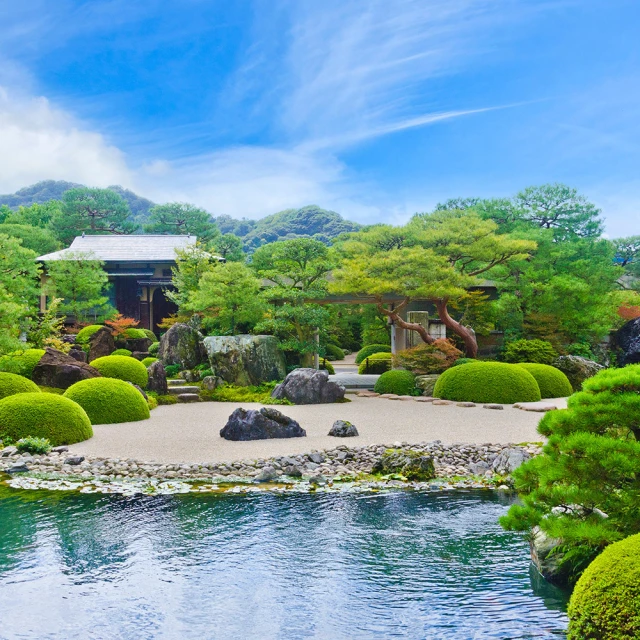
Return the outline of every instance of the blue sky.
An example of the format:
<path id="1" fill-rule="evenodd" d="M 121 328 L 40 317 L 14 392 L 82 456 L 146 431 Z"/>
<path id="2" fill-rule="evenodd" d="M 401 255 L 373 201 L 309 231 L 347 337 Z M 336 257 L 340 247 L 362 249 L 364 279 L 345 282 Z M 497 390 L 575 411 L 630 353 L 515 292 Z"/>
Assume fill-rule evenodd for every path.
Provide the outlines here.
<path id="1" fill-rule="evenodd" d="M 640 234 L 640 136 L 637 122 L 640 104 L 640 3 L 635 0 L 322 0 L 222 0 L 55 0 L 25 0 L 0 5 L 0 147 L 0 192 L 8 192 L 44 178 L 65 179 L 98 186 L 121 184 L 157 201 L 182 200 L 196 203 L 213 212 L 256 218 L 285 208 L 315 203 L 362 222 L 401 222 L 447 198 L 459 196 L 508 196 L 529 185 L 558 181 L 573 185 L 604 209 L 609 236 Z"/>

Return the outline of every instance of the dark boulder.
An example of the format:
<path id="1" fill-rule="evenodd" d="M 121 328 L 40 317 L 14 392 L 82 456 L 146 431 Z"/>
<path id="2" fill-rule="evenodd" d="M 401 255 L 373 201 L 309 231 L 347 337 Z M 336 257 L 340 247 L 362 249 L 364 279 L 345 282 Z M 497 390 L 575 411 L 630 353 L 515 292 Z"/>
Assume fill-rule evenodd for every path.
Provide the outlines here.
<path id="1" fill-rule="evenodd" d="M 76 360 L 80 362 L 87 363 L 87 353 L 83 350 L 79 348 L 73 348 L 69 351 L 68 355 Z"/>
<path id="2" fill-rule="evenodd" d="M 618 352 L 618 362 L 619 366 L 625 366 L 629 364 L 633 364 L 640 363 L 640 317 L 629 321 L 616 332 L 614 338 L 614 346 Z"/>
<path id="3" fill-rule="evenodd" d="M 135 338 L 127 339 L 125 343 L 125 347 L 133 353 L 136 352 L 143 352 L 147 354 L 149 348 L 153 342 L 151 339 L 144 337 L 146 338 Z"/>
<path id="4" fill-rule="evenodd" d="M 393 474 L 399 474 L 410 480 L 422 481 L 429 480 L 435 477 L 435 469 L 433 457 L 420 452 L 408 451 L 397 449 L 389 449 L 373 464 L 372 473 L 379 473 L 384 475 Z"/>
<path id="5" fill-rule="evenodd" d="M 168 395 L 168 389 L 166 372 L 162 362 L 158 360 L 154 362 L 147 368 L 148 376 L 148 380 L 147 389 L 156 393 L 159 395 Z"/>
<path id="6" fill-rule="evenodd" d="M 351 423 L 347 421 L 342 420 L 338 420 L 334 422 L 334 423 L 328 435 L 336 437 L 354 437 L 359 435 L 356 427 Z"/>
<path id="7" fill-rule="evenodd" d="M 243 441 L 276 438 L 306 437 L 306 431 L 295 421 L 272 408 L 265 407 L 259 410 L 245 410 L 241 408 L 236 409 L 230 417 L 227 423 L 220 432 L 221 437 L 234 441 Z"/>
<path id="8" fill-rule="evenodd" d="M 90 362 L 100 357 L 108 356 L 115 350 L 115 346 L 113 336 L 109 328 L 103 327 L 93 334 L 92 334 L 89 340 L 89 349 L 88 360 Z"/>
<path id="9" fill-rule="evenodd" d="M 207 354 L 203 342 L 203 337 L 200 332 L 186 324 L 182 323 L 175 323 L 161 338 L 157 356 L 166 365 L 177 365 L 182 369 L 193 369 L 197 366 L 207 361 Z"/>
<path id="10" fill-rule="evenodd" d="M 308 368 L 299 368 L 288 374 L 283 382 L 273 390 L 272 395 L 273 399 L 286 399 L 295 404 L 310 404 L 333 403 L 344 399 L 345 388 L 329 379 L 327 371 Z"/>
<path id="11" fill-rule="evenodd" d="M 574 391 L 580 391 L 582 387 L 582 383 L 587 379 L 597 374 L 599 371 L 605 368 L 596 362 L 579 356 L 568 355 L 566 356 L 561 356 L 553 362 L 553 366 L 565 373 L 571 384 Z"/>
<path id="12" fill-rule="evenodd" d="M 37 385 L 65 389 L 78 381 L 98 377 L 102 376 L 96 369 L 85 363 L 79 361 L 53 348 L 47 347 L 43 356 L 33 369 L 32 375 L 32 379 Z"/>

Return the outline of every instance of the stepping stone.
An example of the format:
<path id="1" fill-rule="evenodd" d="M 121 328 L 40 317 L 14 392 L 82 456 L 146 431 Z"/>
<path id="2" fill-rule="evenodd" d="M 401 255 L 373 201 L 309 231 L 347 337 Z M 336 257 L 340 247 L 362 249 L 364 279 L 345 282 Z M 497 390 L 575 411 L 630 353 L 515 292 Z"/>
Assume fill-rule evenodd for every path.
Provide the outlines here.
<path id="1" fill-rule="evenodd" d="M 395 399 L 399 397 L 397 394 L 382 394 L 378 397 L 389 399 Z"/>
<path id="2" fill-rule="evenodd" d="M 188 386 L 178 386 L 174 388 L 168 386 L 168 391 L 169 395 L 195 394 L 198 395 L 200 391 L 200 388 L 196 386 Z"/>
<path id="3" fill-rule="evenodd" d="M 168 386 L 182 386 L 186 385 L 186 381 L 182 379 L 168 379 L 167 382 Z"/>
<path id="4" fill-rule="evenodd" d="M 359 391 L 354 394 L 358 397 L 377 397 L 381 394 L 371 391 Z"/>
<path id="5" fill-rule="evenodd" d="M 514 408 L 517 408 L 525 411 L 540 412 L 546 412 L 558 409 L 556 405 L 548 403 L 542 402 L 529 402 L 527 403 L 518 403 L 514 404 Z"/>
<path id="6" fill-rule="evenodd" d="M 475 403 L 471 402 L 460 402 L 456 403 L 456 406 L 463 407 L 475 407 L 476 405 Z"/>
<path id="7" fill-rule="evenodd" d="M 409 401 L 413 400 L 414 397 L 412 396 L 405 395 L 403 396 L 399 396 L 391 397 L 388 399 L 404 401 Z"/>
<path id="8" fill-rule="evenodd" d="M 177 395 L 178 402 L 185 403 L 190 403 L 199 402 L 201 397 L 196 393 L 182 393 Z"/>
<path id="9" fill-rule="evenodd" d="M 484 403 L 483 408 L 488 409 L 498 410 L 502 410 L 504 409 L 503 405 L 499 404 L 491 403 L 489 404 L 485 404 Z"/>
<path id="10" fill-rule="evenodd" d="M 434 405 L 439 405 L 437 406 L 444 405 L 450 405 L 454 404 L 454 402 L 446 400 L 440 399 L 436 399 L 431 403 Z"/>
<path id="11" fill-rule="evenodd" d="M 419 397 L 414 397 L 414 400 L 417 402 L 429 403 L 433 403 L 435 399 L 436 398 L 431 397 L 421 396 Z"/>

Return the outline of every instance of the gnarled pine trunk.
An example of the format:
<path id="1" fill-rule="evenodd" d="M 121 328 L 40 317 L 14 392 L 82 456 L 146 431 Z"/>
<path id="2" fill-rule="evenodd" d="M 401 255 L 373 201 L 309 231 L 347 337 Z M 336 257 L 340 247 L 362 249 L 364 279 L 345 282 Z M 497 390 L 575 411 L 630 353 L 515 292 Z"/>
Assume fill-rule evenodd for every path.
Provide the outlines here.
<path id="1" fill-rule="evenodd" d="M 435 303 L 439 318 L 447 328 L 452 331 L 462 339 L 465 345 L 465 356 L 471 358 L 476 358 L 478 349 L 475 333 L 469 328 L 464 326 L 455 320 L 449 315 L 447 307 L 448 299 L 437 299 Z"/>

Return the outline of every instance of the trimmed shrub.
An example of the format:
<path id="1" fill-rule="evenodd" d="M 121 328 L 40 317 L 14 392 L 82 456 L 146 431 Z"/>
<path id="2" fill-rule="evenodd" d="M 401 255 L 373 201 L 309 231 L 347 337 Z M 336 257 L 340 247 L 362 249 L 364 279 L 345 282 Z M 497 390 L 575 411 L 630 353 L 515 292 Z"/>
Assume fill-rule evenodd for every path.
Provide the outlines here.
<path id="1" fill-rule="evenodd" d="M 573 392 L 572 386 L 567 377 L 564 373 L 552 366 L 543 364 L 531 363 L 522 363 L 517 365 L 527 370 L 536 380 L 538 384 L 542 398 L 551 398 L 566 397 L 570 396 Z"/>
<path id="2" fill-rule="evenodd" d="M 83 346 L 88 345 L 91 337 L 94 334 L 105 325 L 90 325 L 80 330 L 76 336 L 76 343 Z"/>
<path id="3" fill-rule="evenodd" d="M 147 386 L 148 378 L 147 368 L 141 362 L 134 358 L 125 356 L 106 356 L 95 359 L 91 362 L 91 366 L 95 368 L 100 372 L 102 376 L 109 378 L 115 378 L 133 383 L 143 388 Z"/>
<path id="4" fill-rule="evenodd" d="M 401 351 L 394 355 L 393 359 L 394 365 L 408 370 L 418 375 L 435 374 L 441 373 L 453 365 L 462 354 L 448 339 L 438 339 L 432 344 L 428 344 L 424 343 L 408 349 Z"/>
<path id="5" fill-rule="evenodd" d="M 148 337 L 144 329 L 131 328 L 127 328 L 122 332 L 121 336 L 127 339 L 142 339 Z"/>
<path id="6" fill-rule="evenodd" d="M 26 437 L 16 441 L 16 447 L 19 452 L 27 452 L 33 454 L 48 454 L 52 447 L 50 441 L 46 438 L 30 437 Z"/>
<path id="7" fill-rule="evenodd" d="M 34 393 L 41 392 L 37 385 L 30 380 L 20 375 L 10 373 L 0 372 L 0 399 L 13 395 L 21 393 Z"/>
<path id="8" fill-rule="evenodd" d="M 151 356 L 156 356 L 158 353 L 160 344 L 159 342 L 155 342 L 149 346 L 148 351 L 149 352 Z"/>
<path id="9" fill-rule="evenodd" d="M 146 357 L 148 358 L 144 358 L 141 362 L 145 367 L 149 367 L 152 363 L 158 361 L 158 358 L 154 357 Z"/>
<path id="10" fill-rule="evenodd" d="M 338 346 L 334 344 L 327 344 L 325 348 L 326 352 L 326 360 L 343 360 L 345 356 L 344 351 Z"/>
<path id="11" fill-rule="evenodd" d="M 391 370 L 382 374 L 375 384 L 374 390 L 376 393 L 385 394 L 391 393 L 401 395 L 411 395 L 416 391 L 414 374 L 409 371 L 403 370 Z"/>
<path id="12" fill-rule="evenodd" d="M 157 398 L 149 395 L 147 398 L 147 401 L 148 407 L 150 411 L 156 408 L 157 408 L 158 404 Z"/>
<path id="13" fill-rule="evenodd" d="M 177 377 L 180 372 L 180 367 L 181 366 L 173 364 L 175 365 L 165 365 L 165 372 L 167 377 L 169 378 L 173 378 Z"/>
<path id="14" fill-rule="evenodd" d="M 26 349 L 25 351 L 17 352 L 0 357 L 0 372 L 6 372 L 30 378 L 34 368 L 46 351 L 42 349 Z"/>
<path id="15" fill-rule="evenodd" d="M 89 418 L 83 408 L 68 398 L 53 394 L 36 392 L 16 394 L 0 400 L 0 437 L 7 436 L 15 441 L 28 436 L 46 438 L 55 446 L 74 444 L 92 437 L 93 432 Z"/>
<path id="16" fill-rule="evenodd" d="M 438 378 L 433 393 L 434 397 L 456 401 L 466 401 L 470 402 L 510 404 L 521 402 L 539 401 L 541 397 L 539 387 L 535 379 L 530 373 L 520 366 L 495 362 L 477 362 L 463 366 L 450 368 Z"/>
<path id="17" fill-rule="evenodd" d="M 609 546 L 589 565 L 576 585 L 567 610 L 570 619 L 567 640 L 620 640 L 640 637 L 640 534 L 636 534 Z"/>
<path id="18" fill-rule="evenodd" d="M 364 347 L 356 354 L 355 363 L 360 364 L 365 358 L 370 356 L 376 353 L 384 353 L 382 352 L 390 353 L 392 348 L 388 345 L 382 344 L 372 344 Z"/>
<path id="19" fill-rule="evenodd" d="M 109 355 L 116 356 L 132 356 L 132 352 L 129 350 L 124 348 L 120 348 L 115 350 Z"/>
<path id="20" fill-rule="evenodd" d="M 158 395 L 156 398 L 158 405 L 170 405 L 177 404 L 178 402 L 177 396 L 169 395 Z"/>
<path id="21" fill-rule="evenodd" d="M 142 330 L 147 338 L 151 339 L 153 343 L 158 343 L 159 341 L 155 333 L 150 330 L 146 329 L 142 329 Z"/>
<path id="22" fill-rule="evenodd" d="M 463 357 L 464 358 L 458 358 L 451 366 L 453 367 L 462 365 L 467 364 L 478 362 L 476 359 Z"/>
<path id="23" fill-rule="evenodd" d="M 359 365 L 358 372 L 360 374 L 381 374 L 391 369 L 392 360 L 392 356 L 390 352 L 379 352 L 366 357 L 363 362 Z"/>
<path id="24" fill-rule="evenodd" d="M 320 360 L 319 358 L 319 368 L 322 370 L 326 370 L 330 376 L 335 374 L 335 370 L 331 363 L 326 359 L 325 358 L 321 358 Z"/>
<path id="25" fill-rule="evenodd" d="M 507 344 L 503 353 L 503 358 L 505 362 L 514 363 L 534 363 L 551 365 L 558 356 L 558 353 L 550 343 L 546 341 L 537 339 L 528 340 L 524 339 L 520 339 Z"/>
<path id="26" fill-rule="evenodd" d="M 79 404 L 86 412 L 92 424 L 108 424 L 139 421 L 149 418 L 149 407 L 146 400 L 136 388 L 123 380 L 107 377 L 82 380 L 72 385 L 65 391 L 64 396 Z"/>

